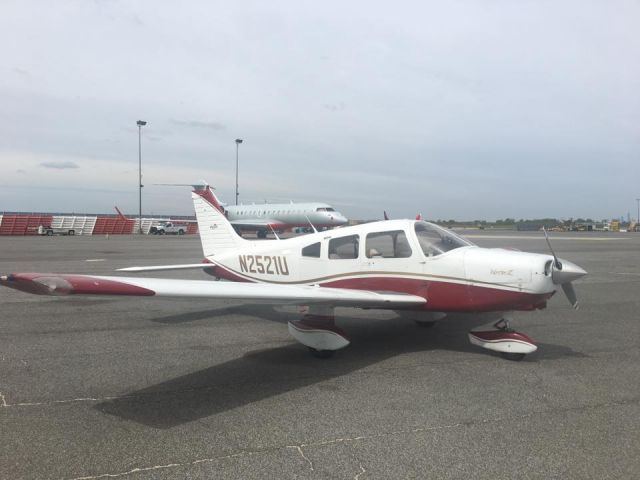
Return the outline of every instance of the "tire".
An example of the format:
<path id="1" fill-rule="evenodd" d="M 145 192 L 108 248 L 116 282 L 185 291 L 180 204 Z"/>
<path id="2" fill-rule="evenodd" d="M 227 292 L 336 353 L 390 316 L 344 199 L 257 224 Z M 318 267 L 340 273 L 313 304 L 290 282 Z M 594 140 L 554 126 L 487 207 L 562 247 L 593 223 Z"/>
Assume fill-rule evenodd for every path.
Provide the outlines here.
<path id="1" fill-rule="evenodd" d="M 526 354 L 522 353 L 517 353 L 501 352 L 501 356 L 506 359 L 512 361 L 519 361 L 523 360 Z"/>
<path id="2" fill-rule="evenodd" d="M 75 230 L 69 230 L 68 233 L 69 236 L 75 236 Z"/>
<path id="3" fill-rule="evenodd" d="M 322 359 L 326 359 L 330 358 L 334 355 L 335 351 L 333 350 L 318 350 L 311 347 L 307 347 L 312 355 L 317 358 Z"/>
<path id="4" fill-rule="evenodd" d="M 163 230 L 159 230 L 158 233 L 160 235 L 165 235 L 165 231 Z"/>
<path id="5" fill-rule="evenodd" d="M 415 322 L 418 327 L 427 329 L 428 328 L 433 328 L 436 323 L 436 321 L 418 321 L 416 320 Z"/>
<path id="6" fill-rule="evenodd" d="M 47 236 L 53 236 L 53 230 L 47 230 L 46 233 Z"/>
<path id="7" fill-rule="evenodd" d="M 184 235 L 184 233 L 185 233 L 183 229 L 181 229 L 178 231 L 178 235 Z"/>

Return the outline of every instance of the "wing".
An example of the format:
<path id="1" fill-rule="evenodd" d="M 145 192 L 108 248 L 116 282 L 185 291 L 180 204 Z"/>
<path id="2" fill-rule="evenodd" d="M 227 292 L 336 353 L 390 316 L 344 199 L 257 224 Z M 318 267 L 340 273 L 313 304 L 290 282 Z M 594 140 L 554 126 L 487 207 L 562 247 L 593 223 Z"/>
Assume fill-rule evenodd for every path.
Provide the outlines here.
<path id="1" fill-rule="evenodd" d="M 251 219 L 234 220 L 230 222 L 233 226 L 243 229 L 256 228 L 274 228 L 274 229 L 278 228 L 287 227 L 287 224 L 279 220 L 271 219 L 249 218 Z"/>
<path id="2" fill-rule="evenodd" d="M 426 298 L 406 294 L 298 285 L 282 285 L 255 283 L 243 283 L 196 280 L 95 276 L 67 274 L 33 273 L 17 273 L 0 277 L 0 285 L 34 294 L 47 295 L 105 295 L 189 297 L 249 300 L 260 303 L 300 305 L 324 304 L 324 305 L 390 309 L 397 308 L 417 307 L 426 303 Z"/>

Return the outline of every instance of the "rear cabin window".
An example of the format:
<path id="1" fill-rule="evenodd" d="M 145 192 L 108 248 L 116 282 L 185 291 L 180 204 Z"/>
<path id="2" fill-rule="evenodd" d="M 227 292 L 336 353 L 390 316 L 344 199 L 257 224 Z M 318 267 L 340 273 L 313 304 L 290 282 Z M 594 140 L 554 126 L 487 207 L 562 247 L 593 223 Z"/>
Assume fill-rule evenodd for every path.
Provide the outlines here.
<path id="1" fill-rule="evenodd" d="M 352 235 L 331 239 L 329 242 L 329 259 L 354 259 L 358 258 L 359 242 L 359 235 Z"/>
<path id="2" fill-rule="evenodd" d="M 412 251 L 404 231 L 400 230 L 395 231 L 377 232 L 368 234 L 366 238 L 365 251 L 367 258 L 407 258 L 412 255 Z"/>
<path id="3" fill-rule="evenodd" d="M 319 258 L 320 256 L 321 246 L 320 242 L 318 242 L 307 246 L 302 249 L 302 256 L 306 257 L 310 257 Z"/>

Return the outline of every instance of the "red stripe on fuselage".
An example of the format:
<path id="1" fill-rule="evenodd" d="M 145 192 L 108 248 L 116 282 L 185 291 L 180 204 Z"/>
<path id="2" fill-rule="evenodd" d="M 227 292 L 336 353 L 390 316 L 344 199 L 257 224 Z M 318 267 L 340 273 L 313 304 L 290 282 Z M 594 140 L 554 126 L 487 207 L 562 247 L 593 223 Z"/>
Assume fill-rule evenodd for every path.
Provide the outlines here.
<path id="1" fill-rule="evenodd" d="M 214 263 L 207 259 L 204 259 L 202 263 L 210 263 L 213 265 L 209 268 L 205 268 L 203 271 L 207 274 L 219 278 L 235 282 L 242 283 L 260 283 L 244 277 L 240 276 L 229 270 L 221 266 Z"/>
<path id="2" fill-rule="evenodd" d="M 427 299 L 427 303 L 422 308 L 430 311 L 453 312 L 486 312 L 508 310 L 530 310 L 540 308 L 544 308 L 546 300 L 552 296 L 554 292 L 542 294 L 538 294 L 441 281 L 383 277 L 366 277 L 332 281 L 320 284 L 325 287 L 354 289 L 374 291 L 386 291 L 397 292 L 420 296 Z"/>
<path id="3" fill-rule="evenodd" d="M 551 297 L 555 292 L 539 294 L 442 281 L 423 279 L 413 279 L 400 277 L 378 276 L 370 276 L 335 280 L 319 283 L 324 287 L 352 289 L 382 292 L 395 292 L 415 295 L 427 299 L 427 303 L 419 308 L 426 310 L 442 312 L 485 312 L 515 310 L 531 310 L 545 308 L 547 299 Z M 231 281 L 261 283 L 253 279 L 240 276 L 220 265 L 204 270 L 211 275 Z"/>

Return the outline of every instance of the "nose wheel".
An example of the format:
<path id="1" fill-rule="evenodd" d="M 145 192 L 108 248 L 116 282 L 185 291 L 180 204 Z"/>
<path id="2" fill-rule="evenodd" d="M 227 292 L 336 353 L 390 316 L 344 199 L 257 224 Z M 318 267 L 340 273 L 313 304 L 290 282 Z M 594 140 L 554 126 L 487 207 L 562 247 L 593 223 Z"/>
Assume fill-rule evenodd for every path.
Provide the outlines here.
<path id="1" fill-rule="evenodd" d="M 471 343 L 482 348 L 494 351 L 499 352 L 503 358 L 513 361 L 520 361 L 528 354 L 537 351 L 537 346 L 533 340 L 526 335 L 516 331 L 510 326 L 510 322 L 507 318 L 503 318 L 493 324 L 494 330 L 473 330 L 468 333 L 468 337 Z"/>

